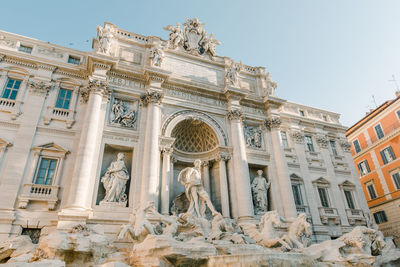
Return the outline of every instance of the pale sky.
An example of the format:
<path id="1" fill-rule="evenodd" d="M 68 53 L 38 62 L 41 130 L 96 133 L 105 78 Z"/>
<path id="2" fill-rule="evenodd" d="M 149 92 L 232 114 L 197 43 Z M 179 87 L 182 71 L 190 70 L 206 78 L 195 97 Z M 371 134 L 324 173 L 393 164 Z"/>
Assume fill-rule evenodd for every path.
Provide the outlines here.
<path id="1" fill-rule="evenodd" d="M 96 26 L 108 21 L 125 30 L 145 35 L 155 35 L 167 39 L 169 34 L 161 27 L 178 22 L 183 23 L 186 17 L 197 17 L 206 24 L 205 29 L 221 41 L 222 45 L 217 48 L 217 53 L 222 56 L 227 56 L 248 65 L 266 67 L 271 74 L 272 79 L 278 83 L 277 96 L 293 102 L 316 107 L 340 113 L 342 125 L 350 126 L 363 117 L 368 110 L 375 107 L 373 95 L 378 106 L 385 101 L 394 97 L 396 87 L 394 83 L 389 81 L 394 74 L 400 83 L 400 1 L 394 0 L 362 0 L 358 1 L 344 0 L 294 0 L 258 1 L 254 0 L 238 1 L 205 0 L 199 1 L 77 1 L 73 0 L 63 1 L 5 1 L 1 2 L 0 29 L 84 51 L 91 50 L 91 39 L 96 36 Z"/>

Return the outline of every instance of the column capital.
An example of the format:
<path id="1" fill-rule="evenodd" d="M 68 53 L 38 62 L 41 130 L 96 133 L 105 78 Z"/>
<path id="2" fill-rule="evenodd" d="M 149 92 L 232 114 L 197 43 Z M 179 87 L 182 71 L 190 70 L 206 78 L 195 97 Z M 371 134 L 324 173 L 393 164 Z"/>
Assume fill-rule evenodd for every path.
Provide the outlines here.
<path id="1" fill-rule="evenodd" d="M 225 162 L 231 159 L 231 155 L 227 154 L 219 154 L 215 160 L 218 162 L 221 161 L 225 161 Z"/>
<path id="2" fill-rule="evenodd" d="M 208 161 L 202 161 L 201 165 L 203 166 L 201 167 L 206 167 L 210 166 L 210 162 Z"/>
<path id="3" fill-rule="evenodd" d="M 244 115 L 242 111 L 238 109 L 232 109 L 234 110 L 230 110 L 227 114 L 228 119 L 231 120 L 238 120 L 243 121 L 244 117 Z"/>
<path id="4" fill-rule="evenodd" d="M 166 155 L 171 155 L 173 152 L 173 148 L 171 147 L 161 147 L 160 150 L 163 155 L 165 154 Z"/>
<path id="5" fill-rule="evenodd" d="M 344 152 L 350 152 L 351 144 L 345 139 L 341 139 L 339 142 L 339 143 L 342 148 Z"/>
<path id="6" fill-rule="evenodd" d="M 278 129 L 280 128 L 281 120 L 279 117 L 270 117 L 264 120 L 265 127 L 269 130 L 276 128 Z"/>
<path id="7" fill-rule="evenodd" d="M 89 95 L 93 93 L 94 94 L 99 94 L 103 96 L 103 97 L 107 97 L 110 95 L 111 91 L 106 80 L 102 80 L 93 78 L 89 78 L 89 81 L 87 85 L 80 90 L 81 98 L 82 96 L 81 100 L 83 103 L 87 103 L 89 99 Z"/>
<path id="8" fill-rule="evenodd" d="M 328 137 L 325 135 L 317 135 L 316 138 L 316 140 L 321 148 L 327 148 L 328 146 L 329 140 L 328 142 Z"/>
<path id="9" fill-rule="evenodd" d="M 150 103 L 162 104 L 161 103 L 163 96 L 163 94 L 159 92 L 155 91 L 149 91 L 141 95 L 140 99 L 143 104 L 146 105 Z"/>
<path id="10" fill-rule="evenodd" d="M 295 142 L 295 143 L 299 144 L 303 144 L 304 142 L 304 134 L 300 131 L 292 131 L 292 137 Z"/>
<path id="11" fill-rule="evenodd" d="M 47 95 L 53 85 L 53 82 L 51 81 L 46 81 L 30 80 L 28 83 L 30 92 L 40 95 Z"/>

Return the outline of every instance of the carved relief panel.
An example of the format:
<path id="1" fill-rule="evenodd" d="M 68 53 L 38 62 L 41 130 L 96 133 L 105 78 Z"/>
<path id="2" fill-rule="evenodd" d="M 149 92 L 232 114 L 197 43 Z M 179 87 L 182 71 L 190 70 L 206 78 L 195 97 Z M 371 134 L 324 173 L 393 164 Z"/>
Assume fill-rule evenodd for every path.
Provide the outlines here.
<path id="1" fill-rule="evenodd" d="M 121 127 L 127 128 L 131 128 L 135 130 L 137 129 L 138 107 L 138 101 L 128 101 L 117 98 L 114 98 L 112 103 L 109 117 L 109 121 L 111 125 Z"/>
<path id="2" fill-rule="evenodd" d="M 263 149 L 263 131 L 261 125 L 248 125 L 245 123 L 243 123 L 244 135 L 247 148 L 248 147 L 254 149 Z"/>

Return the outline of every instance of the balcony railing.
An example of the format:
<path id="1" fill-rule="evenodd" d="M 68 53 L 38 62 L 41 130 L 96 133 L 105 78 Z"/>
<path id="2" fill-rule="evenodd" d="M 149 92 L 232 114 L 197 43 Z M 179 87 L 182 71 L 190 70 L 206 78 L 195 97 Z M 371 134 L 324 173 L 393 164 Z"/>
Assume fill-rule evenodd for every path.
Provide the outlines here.
<path id="1" fill-rule="evenodd" d="M 62 121 L 66 123 L 67 128 L 71 128 L 74 122 L 75 122 L 74 117 L 74 113 L 76 113 L 72 110 L 65 109 L 54 107 L 48 106 L 45 114 L 43 117 L 43 121 L 45 125 L 46 125 L 50 124 L 51 120 L 55 120 Z"/>
<path id="2" fill-rule="evenodd" d="M 346 209 L 346 214 L 350 225 L 355 225 L 356 221 L 360 221 L 362 224 L 366 222 L 363 211 L 358 209 Z"/>
<path id="3" fill-rule="evenodd" d="M 400 128 L 400 121 L 398 121 L 385 128 L 383 128 L 384 135 L 385 136 L 380 139 L 376 136 L 376 134 L 369 139 L 366 140 L 361 142 L 359 141 L 361 149 L 361 151 L 376 143 L 380 140 L 391 134 Z M 358 154 L 357 152 L 356 154 Z"/>
<path id="4" fill-rule="evenodd" d="M 331 219 L 333 219 L 336 225 L 340 223 L 340 216 L 339 216 L 336 208 L 326 207 L 319 207 L 319 210 L 321 221 L 324 224 L 328 224 L 328 220 Z"/>
<path id="5" fill-rule="evenodd" d="M 15 120 L 20 114 L 21 116 L 20 107 L 22 102 L 17 100 L 13 100 L 5 98 L 0 98 L 0 111 L 3 112 L 10 113 L 11 115 L 11 119 Z"/>
<path id="6" fill-rule="evenodd" d="M 53 210 L 57 204 L 59 187 L 52 185 L 30 184 L 24 184 L 23 189 L 21 194 L 18 198 L 19 202 L 18 207 L 24 209 L 25 209 L 30 201 L 43 201 L 48 203 L 48 209 Z"/>

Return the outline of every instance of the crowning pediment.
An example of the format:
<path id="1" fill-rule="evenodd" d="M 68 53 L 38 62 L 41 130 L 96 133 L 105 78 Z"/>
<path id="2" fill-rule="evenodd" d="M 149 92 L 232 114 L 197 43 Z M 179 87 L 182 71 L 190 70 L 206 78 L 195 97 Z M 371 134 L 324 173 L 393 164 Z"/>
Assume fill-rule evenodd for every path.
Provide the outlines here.
<path id="1" fill-rule="evenodd" d="M 312 182 L 314 184 L 318 184 L 329 185 L 330 183 L 329 181 L 322 177 L 321 177 L 317 179 Z"/>
<path id="2" fill-rule="evenodd" d="M 293 172 L 290 176 L 290 179 L 293 181 L 303 181 L 303 179 L 301 177 L 294 173 Z"/>
<path id="3" fill-rule="evenodd" d="M 355 188 L 355 185 L 349 181 L 347 180 L 346 179 L 343 183 L 339 184 L 339 187 L 344 188 L 344 187 L 347 188 Z"/>
<path id="4" fill-rule="evenodd" d="M 47 143 L 39 146 L 36 146 L 32 149 L 35 151 L 41 152 L 43 151 L 57 153 L 68 154 L 69 152 L 69 151 L 61 146 L 56 144 L 57 143 L 52 142 L 51 143 Z"/>

